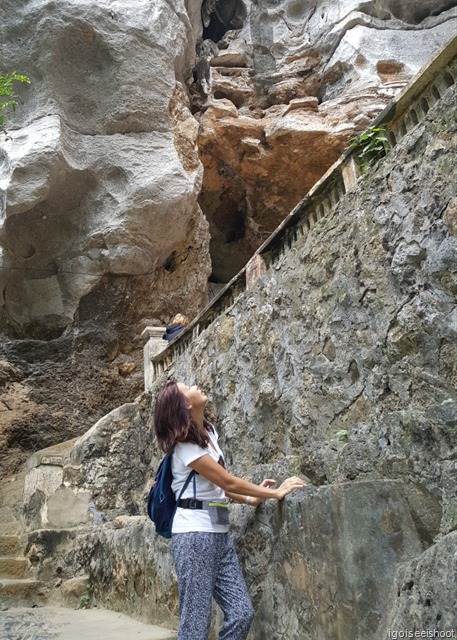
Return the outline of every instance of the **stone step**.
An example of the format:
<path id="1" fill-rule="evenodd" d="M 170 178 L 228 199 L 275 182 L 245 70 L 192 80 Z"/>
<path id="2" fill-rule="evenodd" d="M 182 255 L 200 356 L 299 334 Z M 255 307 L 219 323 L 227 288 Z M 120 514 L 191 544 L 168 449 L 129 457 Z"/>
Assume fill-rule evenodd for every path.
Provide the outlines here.
<path id="1" fill-rule="evenodd" d="M 48 589 L 41 582 L 31 579 L 0 579 L 0 610 L 4 610 L 9 608 L 18 606 L 27 607 L 43 606 L 47 604 L 48 598 Z"/>
<path id="2" fill-rule="evenodd" d="M 27 561 L 24 557 L 0 557 L 0 578 L 11 579 L 23 579 L 27 577 L 28 570 Z"/>
<path id="3" fill-rule="evenodd" d="M 7 556 L 11 556 L 16 557 L 17 553 L 19 549 L 19 540 L 18 536 L 10 535 L 0 535 L 0 557 Z"/>

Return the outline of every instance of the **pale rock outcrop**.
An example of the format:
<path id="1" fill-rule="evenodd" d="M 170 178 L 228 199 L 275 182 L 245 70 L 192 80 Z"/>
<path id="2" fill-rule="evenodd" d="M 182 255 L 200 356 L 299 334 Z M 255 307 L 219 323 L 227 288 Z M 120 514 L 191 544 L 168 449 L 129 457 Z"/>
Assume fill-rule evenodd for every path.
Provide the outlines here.
<path id="1" fill-rule="evenodd" d="M 22 103 L 10 124 L 10 139 L 2 144 L 3 168 L 0 185 L 7 200 L 2 214 L 1 325 L 33 329 L 37 335 L 50 330 L 58 333 L 70 324 L 82 298 L 97 287 L 105 275 L 138 277 L 136 288 L 150 300 L 137 316 L 165 314 L 170 311 L 156 302 L 157 284 L 168 258 L 172 261 L 167 270 L 193 272 L 187 289 L 180 277 L 180 302 L 188 298 L 190 309 L 196 312 L 206 300 L 206 284 L 209 268 L 206 225 L 196 202 L 201 185 L 202 170 L 195 149 L 197 126 L 189 111 L 182 85 L 194 47 L 193 31 L 184 3 L 148 2 L 118 3 L 69 1 L 57 5 L 53 2 L 7 2 L 1 36 L 9 43 L 3 65 L 20 69 L 29 75 L 32 84 L 21 92 Z"/>
<path id="2" fill-rule="evenodd" d="M 184 83 L 192 68 L 200 13 L 200 1 L 135 0 L 131 2 L 68 0 L 57 3 L 50 0 L 4 0 L 1 10 L 2 71 L 15 69 L 30 76 L 31 84 L 17 89 L 20 104 L 8 122 L 9 138 L 0 142 L 0 321 L 3 382 L 0 392 L 0 448 L 9 452 L 1 456 L 0 473 L 16 469 L 28 452 L 80 434 L 113 408 L 135 397 L 143 387 L 141 330 L 148 324 L 166 324 L 172 314 L 183 310 L 192 318 L 207 302 L 207 279 L 210 272 L 208 225 L 197 203 L 203 173 L 196 146 L 198 124 L 193 117 Z"/>

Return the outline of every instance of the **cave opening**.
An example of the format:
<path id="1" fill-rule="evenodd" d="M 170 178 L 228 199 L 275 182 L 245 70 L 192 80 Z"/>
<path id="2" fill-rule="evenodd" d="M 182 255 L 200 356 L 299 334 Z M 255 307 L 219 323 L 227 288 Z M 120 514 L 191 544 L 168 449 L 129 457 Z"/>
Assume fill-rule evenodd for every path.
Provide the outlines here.
<path id="1" fill-rule="evenodd" d="M 199 203 L 209 224 L 210 242 L 210 253 L 212 265 L 212 273 L 209 280 L 214 283 L 227 283 L 243 268 L 251 256 L 252 248 L 246 240 L 247 205 L 244 197 L 235 197 L 233 193 L 226 192 L 220 193 L 203 192 L 199 198 Z"/>
<path id="2" fill-rule="evenodd" d="M 204 0 L 202 4 L 201 12 L 203 27 L 203 40 L 209 39 L 216 43 L 220 41 L 229 30 L 237 30 L 242 28 L 247 14 L 246 8 L 243 0 Z"/>

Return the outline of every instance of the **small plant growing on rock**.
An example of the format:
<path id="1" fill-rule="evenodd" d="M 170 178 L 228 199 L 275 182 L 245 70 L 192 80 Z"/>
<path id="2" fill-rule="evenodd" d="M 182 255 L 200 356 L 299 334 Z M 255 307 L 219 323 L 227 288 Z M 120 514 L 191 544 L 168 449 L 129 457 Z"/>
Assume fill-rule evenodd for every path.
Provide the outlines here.
<path id="1" fill-rule="evenodd" d="M 90 582 L 86 585 L 85 592 L 79 597 L 79 604 L 78 609 L 90 609 L 92 605 L 93 597 L 93 586 Z"/>
<path id="2" fill-rule="evenodd" d="M 0 132 L 5 134 L 5 125 L 7 118 L 6 110 L 10 108 L 14 111 L 18 103 L 16 99 L 17 97 L 14 91 L 14 82 L 20 82 L 26 84 L 30 84 L 30 80 L 26 75 L 19 74 L 14 71 L 11 73 L 6 73 L 4 74 L 0 72 Z"/>
<path id="3" fill-rule="evenodd" d="M 335 439 L 340 442 L 347 442 L 348 440 L 348 431 L 344 429 L 342 429 L 335 434 Z"/>
<path id="4" fill-rule="evenodd" d="M 361 170 L 362 174 L 366 174 L 381 158 L 385 156 L 391 145 L 386 133 L 386 129 L 382 127 L 372 127 L 361 134 L 350 139 L 350 147 L 354 152 L 358 164 Z"/>

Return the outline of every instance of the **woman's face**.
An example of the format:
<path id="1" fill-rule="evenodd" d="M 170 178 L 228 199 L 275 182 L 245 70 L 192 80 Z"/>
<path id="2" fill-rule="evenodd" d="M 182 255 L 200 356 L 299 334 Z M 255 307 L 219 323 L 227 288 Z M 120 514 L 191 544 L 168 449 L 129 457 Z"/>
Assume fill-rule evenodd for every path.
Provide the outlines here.
<path id="1" fill-rule="evenodd" d="M 200 408 L 205 407 L 208 399 L 206 395 L 199 389 L 197 385 L 189 386 L 179 382 L 177 385 L 179 390 L 185 397 L 189 404 L 191 409 L 196 409 Z"/>

